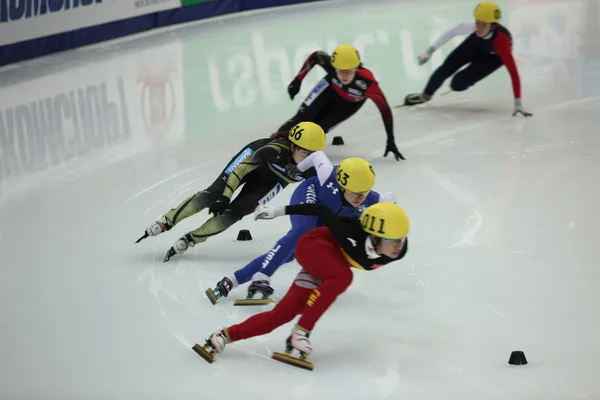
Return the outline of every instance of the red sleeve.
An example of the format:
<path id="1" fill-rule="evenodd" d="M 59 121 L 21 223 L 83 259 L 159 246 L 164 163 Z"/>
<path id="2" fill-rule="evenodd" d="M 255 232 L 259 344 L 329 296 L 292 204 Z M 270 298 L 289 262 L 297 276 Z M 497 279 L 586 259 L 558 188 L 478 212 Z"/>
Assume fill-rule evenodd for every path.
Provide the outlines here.
<path id="1" fill-rule="evenodd" d="M 330 63 L 330 56 L 326 53 L 322 51 L 315 51 L 309 56 L 303 64 L 299 72 L 295 78 L 302 81 L 305 77 L 315 65 L 319 65 L 326 69 L 326 68 Z"/>
<path id="2" fill-rule="evenodd" d="M 512 82 L 514 97 L 520 100 L 521 96 L 521 86 L 519 73 L 513 56 L 509 37 L 503 32 L 499 32 L 493 41 L 494 50 L 498 55 L 509 72 Z"/>
<path id="3" fill-rule="evenodd" d="M 383 92 L 377 82 L 374 81 L 367 89 L 365 92 L 365 96 L 370 99 L 375 103 L 381 114 L 383 121 L 386 133 L 389 141 L 394 141 L 393 120 L 391 109 L 385 97 Z"/>

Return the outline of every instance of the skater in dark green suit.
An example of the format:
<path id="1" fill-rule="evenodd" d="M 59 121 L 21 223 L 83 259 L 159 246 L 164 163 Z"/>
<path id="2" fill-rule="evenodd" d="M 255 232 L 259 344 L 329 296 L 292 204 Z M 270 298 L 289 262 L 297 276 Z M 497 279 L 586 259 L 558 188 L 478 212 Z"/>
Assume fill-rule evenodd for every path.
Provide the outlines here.
<path id="1" fill-rule="evenodd" d="M 187 233 L 177 240 L 167 253 L 163 262 L 169 261 L 172 256 L 184 253 L 188 248 L 205 241 L 211 236 L 217 235 L 227 229 L 247 215 L 252 213 L 258 205 L 267 203 L 288 185 L 302 181 L 304 177 L 296 166 L 313 152 L 323 150 L 326 144 L 325 133 L 319 125 L 311 122 L 300 122 L 291 129 L 287 138 L 273 140 L 269 138 L 256 140 L 243 147 L 231 160 L 216 180 L 207 188 L 186 199 L 178 206 L 172 209 L 147 228 L 144 234 L 136 243 L 150 236 L 156 236 L 171 229 L 181 221 L 207 208 L 213 216 L 197 229 Z M 243 185 L 239 194 L 232 199 L 234 192 Z"/>

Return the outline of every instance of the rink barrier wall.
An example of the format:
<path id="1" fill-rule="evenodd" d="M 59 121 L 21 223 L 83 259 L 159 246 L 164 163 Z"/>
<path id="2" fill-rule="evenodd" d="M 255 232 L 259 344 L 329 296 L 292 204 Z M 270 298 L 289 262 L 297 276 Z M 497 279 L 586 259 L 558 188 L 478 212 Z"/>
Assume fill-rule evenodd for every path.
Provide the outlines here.
<path id="1" fill-rule="evenodd" d="M 266 8 L 313 2 L 324 0 L 57 0 L 0 0 L 0 66 L 3 66 L 89 45 L 163 27 L 235 13 Z"/>

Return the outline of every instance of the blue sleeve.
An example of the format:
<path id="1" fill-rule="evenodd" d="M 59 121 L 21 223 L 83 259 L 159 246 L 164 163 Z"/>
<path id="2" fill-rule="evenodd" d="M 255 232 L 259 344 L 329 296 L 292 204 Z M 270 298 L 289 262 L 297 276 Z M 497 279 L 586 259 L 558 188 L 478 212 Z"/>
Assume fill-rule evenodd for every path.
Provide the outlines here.
<path id="1" fill-rule="evenodd" d="M 317 193 L 317 189 L 320 185 L 317 177 L 312 177 L 300 183 L 293 193 L 290 200 L 290 205 L 298 204 L 313 203 L 319 202 L 319 198 Z M 292 226 L 292 230 L 302 231 L 304 233 L 318 225 L 318 217 L 314 216 L 290 215 L 290 219 Z"/>

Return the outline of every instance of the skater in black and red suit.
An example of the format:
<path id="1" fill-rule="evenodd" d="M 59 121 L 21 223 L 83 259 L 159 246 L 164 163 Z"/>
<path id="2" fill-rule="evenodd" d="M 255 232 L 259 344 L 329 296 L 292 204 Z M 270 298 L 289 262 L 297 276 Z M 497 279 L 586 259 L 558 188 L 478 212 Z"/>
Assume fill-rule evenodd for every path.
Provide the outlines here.
<path id="1" fill-rule="evenodd" d="M 382 116 L 387 137 L 386 147 L 384 157 L 392 152 L 397 160 L 404 159 L 403 155 L 398 151 L 395 141 L 392 112 L 390 107 L 378 82 L 371 71 L 363 67 L 360 56 L 356 48 L 351 45 L 340 45 L 330 55 L 322 51 L 314 51 L 303 64 L 298 74 L 288 86 L 288 92 L 292 100 L 299 93 L 302 81 L 315 65 L 321 66 L 326 72 L 326 76 L 319 81 L 301 105 L 296 115 L 284 123 L 273 136 L 285 135 L 290 129 L 300 121 L 309 121 L 317 123 L 327 133 L 334 127 L 354 115 L 365 103 L 367 99 L 371 99 L 377 106 Z"/>
<path id="2" fill-rule="evenodd" d="M 453 75 L 450 85 L 451 91 L 464 91 L 489 75 L 504 65 L 507 69 L 511 78 L 514 97 L 514 105 L 513 116 L 520 114 L 526 116 L 533 115 L 523 109 L 521 98 L 521 84 L 518 69 L 512 53 L 512 36 L 508 29 L 498 22 L 501 18 L 501 11 L 498 5 L 489 1 L 478 3 L 474 11 L 474 20 L 457 25 L 444 33 L 423 53 L 417 58 L 420 64 L 427 62 L 435 50 L 457 35 L 470 34 L 459 46 L 450 53 L 441 66 L 437 68 L 429 80 L 423 92 L 406 95 L 404 106 L 412 106 L 428 102 L 446 79 Z M 461 71 L 456 71 L 465 66 Z"/>

